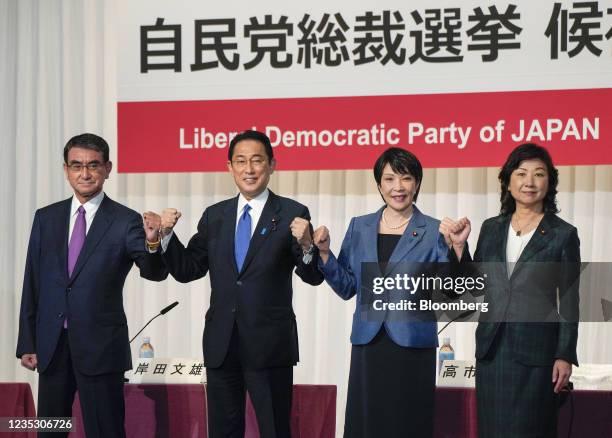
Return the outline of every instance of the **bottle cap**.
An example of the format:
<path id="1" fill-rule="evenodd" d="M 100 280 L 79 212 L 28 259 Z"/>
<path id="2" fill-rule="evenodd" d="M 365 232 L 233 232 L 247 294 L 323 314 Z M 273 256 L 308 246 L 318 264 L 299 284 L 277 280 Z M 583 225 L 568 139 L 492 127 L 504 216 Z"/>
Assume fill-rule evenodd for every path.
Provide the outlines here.
<path id="1" fill-rule="evenodd" d="M 448 345 L 450 345 L 450 337 L 444 337 L 443 340 L 443 344 Z"/>
<path id="2" fill-rule="evenodd" d="M 150 338 L 149 336 L 145 336 L 144 338 L 143 336 L 143 343 L 150 343 Z"/>

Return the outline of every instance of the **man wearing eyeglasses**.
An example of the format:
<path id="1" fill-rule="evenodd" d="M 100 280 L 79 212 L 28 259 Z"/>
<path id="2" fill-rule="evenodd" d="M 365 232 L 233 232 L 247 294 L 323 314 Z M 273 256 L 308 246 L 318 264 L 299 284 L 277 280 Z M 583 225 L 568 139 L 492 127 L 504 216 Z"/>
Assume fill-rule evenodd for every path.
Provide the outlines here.
<path id="1" fill-rule="evenodd" d="M 292 274 L 294 270 L 304 282 L 314 285 L 322 284 L 323 278 L 317 267 L 318 254 L 313 244 L 308 208 L 294 201 L 274 194 L 267 187 L 276 164 L 269 138 L 265 134 L 255 131 L 244 131 L 231 140 L 227 165 L 239 191 L 238 196 L 207 207 L 199 223 L 197 232 L 185 247 L 172 230 L 181 214 L 176 209 L 165 209 L 161 216 L 151 212 L 144 213 L 149 248 L 161 257 L 171 275 L 180 282 L 189 282 L 203 277 L 210 272 L 211 302 L 206 314 L 203 341 L 204 358 L 207 374 L 208 430 L 210 438 L 243 438 L 245 430 L 245 392 L 248 391 L 256 413 L 260 433 L 263 438 L 290 438 L 290 418 L 292 391 L 293 367 L 298 361 L 297 327 L 292 306 Z"/>
<path id="2" fill-rule="evenodd" d="M 103 191 L 103 186 L 112 169 L 108 145 L 104 139 L 94 134 L 81 134 L 70 139 L 64 147 L 64 173 L 75 194 L 70 198 L 47 206 L 36 211 L 30 237 L 23 286 L 18 340 L 16 353 L 23 366 L 39 372 L 38 417 L 70 417 L 75 393 L 78 388 L 85 430 L 88 437 L 125 437 L 124 420 L 123 373 L 132 366 L 122 294 L 125 278 L 135 262 L 138 266 L 142 277 L 158 281 L 167 278 L 167 272 L 162 262 L 149 256 L 143 243 L 145 236 L 142 219 L 138 213 L 110 199 Z M 59 437 L 57 433 L 48 434 L 40 432 L 38 436 Z"/>

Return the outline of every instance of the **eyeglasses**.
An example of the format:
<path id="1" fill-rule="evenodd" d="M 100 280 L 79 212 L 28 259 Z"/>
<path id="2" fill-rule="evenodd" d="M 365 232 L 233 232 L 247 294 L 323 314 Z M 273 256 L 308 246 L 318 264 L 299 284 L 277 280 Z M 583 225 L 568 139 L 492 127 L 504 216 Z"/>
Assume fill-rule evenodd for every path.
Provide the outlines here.
<path id="1" fill-rule="evenodd" d="M 260 168 L 264 166 L 266 162 L 266 160 L 260 157 L 254 157 L 248 160 L 247 160 L 243 158 L 238 158 L 234 160 L 232 160 L 232 165 L 237 168 L 240 169 L 247 167 L 247 163 L 250 163 L 252 167 L 256 168 Z"/>
<path id="2" fill-rule="evenodd" d="M 71 171 L 75 173 L 79 173 L 81 172 L 83 168 L 87 168 L 90 172 L 95 172 L 99 171 L 102 167 L 102 164 L 96 161 L 95 161 L 85 164 L 78 162 L 74 162 L 70 164 L 66 165 L 70 170 Z"/>

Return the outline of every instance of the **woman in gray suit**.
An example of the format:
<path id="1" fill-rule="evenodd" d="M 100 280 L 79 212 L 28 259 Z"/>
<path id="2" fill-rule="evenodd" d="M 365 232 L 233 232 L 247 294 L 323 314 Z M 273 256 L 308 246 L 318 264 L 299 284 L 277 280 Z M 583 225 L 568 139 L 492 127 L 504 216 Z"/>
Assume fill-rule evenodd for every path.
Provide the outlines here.
<path id="1" fill-rule="evenodd" d="M 479 438 L 556 437 L 558 394 L 568 383 L 573 364 L 577 365 L 576 347 L 577 339 L 578 279 L 580 267 L 579 241 L 576 228 L 558 217 L 556 202 L 558 173 L 547 150 L 535 144 L 524 144 L 513 149 L 498 175 L 501 185 L 501 215 L 486 220 L 482 225 L 474 257 L 474 262 L 486 262 L 480 267 L 489 273 L 485 298 L 489 305 L 489 316 L 482 315 L 476 331 L 476 357 L 477 361 L 476 384 Z M 462 262 L 470 260 L 469 252 L 463 249 L 470 230 L 470 223 L 465 219 L 456 222 L 445 217 L 439 230 L 455 248 L 455 254 Z"/>

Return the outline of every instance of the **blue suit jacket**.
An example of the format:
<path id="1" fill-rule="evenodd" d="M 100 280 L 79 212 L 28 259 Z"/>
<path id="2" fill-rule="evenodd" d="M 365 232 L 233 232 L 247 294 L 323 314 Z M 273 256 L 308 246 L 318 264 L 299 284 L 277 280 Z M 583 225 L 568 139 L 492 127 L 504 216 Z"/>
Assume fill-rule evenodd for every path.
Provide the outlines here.
<path id="1" fill-rule="evenodd" d="M 39 372 L 43 372 L 51 361 L 63 326 L 64 318 L 68 318 L 68 334 L 73 364 L 80 372 L 90 375 L 124 371 L 131 368 L 131 356 L 129 347 L 127 322 L 123 307 L 123 288 L 126 276 L 135 262 L 139 266 L 141 276 L 154 280 L 164 280 L 167 276 L 167 271 L 161 261 L 145 256 L 145 235 L 140 214 L 112 200 L 105 195 L 91 225 L 71 277 L 67 273 L 68 240 L 71 198 L 40 209 L 36 212 L 30 237 L 23 285 L 18 340 L 16 354 L 19 359 L 24 354 L 37 354 Z"/>
<path id="2" fill-rule="evenodd" d="M 340 297 L 347 300 L 357 294 L 357 307 L 361 301 L 361 278 L 363 262 L 378 262 L 377 246 L 378 226 L 384 208 L 380 208 L 377 212 L 352 219 L 344 238 L 338 259 L 331 252 L 326 265 L 319 261 L 319 268 L 323 273 L 327 282 Z M 411 220 L 390 257 L 387 275 L 393 274 L 393 263 L 402 262 L 447 262 L 449 249 L 439 231 L 439 221 L 423 214 L 414 205 L 414 212 Z M 387 332 L 393 341 L 401 346 L 423 348 L 437 346 L 436 322 L 402 322 L 376 321 L 363 317 L 360 311 L 356 309 L 353 318 L 351 343 L 357 345 L 367 344 L 374 338 L 384 324 Z"/>

